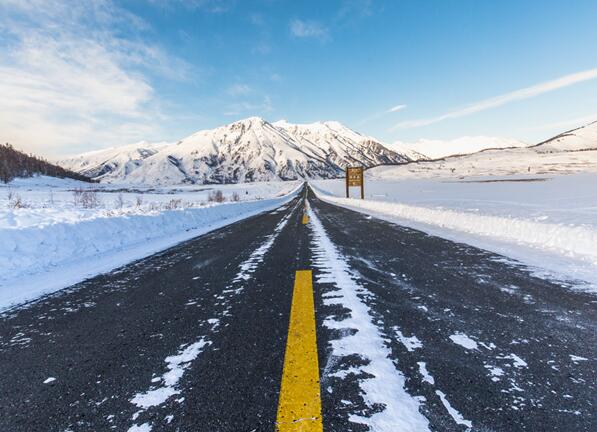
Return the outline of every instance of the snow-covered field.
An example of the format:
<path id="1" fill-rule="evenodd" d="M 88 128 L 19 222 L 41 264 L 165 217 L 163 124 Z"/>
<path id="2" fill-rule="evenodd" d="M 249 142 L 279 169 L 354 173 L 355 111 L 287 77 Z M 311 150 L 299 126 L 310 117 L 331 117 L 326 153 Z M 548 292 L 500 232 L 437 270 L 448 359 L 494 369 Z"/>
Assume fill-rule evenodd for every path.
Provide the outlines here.
<path id="1" fill-rule="evenodd" d="M 562 279 L 587 281 L 589 289 L 597 287 L 597 186 L 597 173 L 581 173 L 566 175 L 528 175 L 483 177 L 410 179 L 389 175 L 390 168 L 384 168 L 385 178 L 377 174 L 366 176 L 366 200 L 344 199 L 345 189 L 344 180 L 321 180 L 310 182 L 325 200 L 431 233 L 491 250 L 533 266 L 537 272 Z M 354 197 L 358 197 L 358 189 L 351 191 Z"/>
<path id="2" fill-rule="evenodd" d="M 152 213 L 173 208 L 183 208 L 200 207 L 208 204 L 209 194 L 221 190 L 225 201 L 232 201 L 235 193 L 239 201 L 261 200 L 283 195 L 296 188 L 301 182 L 268 182 L 221 185 L 197 185 L 165 187 L 145 187 L 103 184 L 91 184 L 72 180 L 41 176 L 32 178 L 16 179 L 7 185 L 0 182 L 0 229 L 44 226 L 62 222 L 75 223 L 90 219 L 127 215 L 134 215 Z M 75 203 L 75 189 L 94 190 L 98 202 L 90 208 Z M 13 196 L 13 201 L 19 197 L 22 201 L 22 208 L 11 209 L 8 202 L 10 192 Z"/>
<path id="3" fill-rule="evenodd" d="M 127 189 L 120 186 L 110 186 L 44 177 L 18 179 L 7 185 L 0 184 L 0 301 L 0 308 L 26 301 L 75 283 L 92 275 L 110 270 L 118 266 L 158 251 L 195 236 L 278 206 L 290 199 L 301 183 L 297 182 L 278 182 L 209 186 L 189 186 L 166 188 Z M 217 190 L 222 191 L 224 202 L 209 201 L 209 196 Z M 84 198 L 75 192 L 78 188 L 90 193 Z"/>
<path id="4" fill-rule="evenodd" d="M 479 176 L 504 176 L 517 175 L 522 173 L 531 175 L 558 174 L 568 174 L 582 172 L 597 172 L 597 150 L 552 153 L 548 152 L 540 152 L 527 148 L 519 148 L 504 150 L 488 150 L 469 155 L 452 157 L 436 161 L 425 161 L 397 166 L 391 166 L 379 167 L 369 171 L 369 175 L 373 178 L 381 180 L 390 180 L 412 178 L 463 178 Z"/>

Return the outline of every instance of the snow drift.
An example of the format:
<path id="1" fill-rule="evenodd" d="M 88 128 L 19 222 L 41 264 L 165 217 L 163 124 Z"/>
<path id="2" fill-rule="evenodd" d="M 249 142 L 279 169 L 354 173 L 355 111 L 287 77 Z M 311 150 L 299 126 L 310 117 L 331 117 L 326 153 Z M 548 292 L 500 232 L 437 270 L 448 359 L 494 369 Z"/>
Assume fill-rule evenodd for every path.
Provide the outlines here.
<path id="1" fill-rule="evenodd" d="M 588 268 L 593 269 L 597 267 L 597 227 L 590 224 L 551 223 L 520 217 L 514 217 L 506 215 L 487 214 L 436 207 L 415 206 L 396 202 L 350 199 L 330 195 L 318 188 L 314 188 L 318 196 L 325 201 L 405 225 L 428 231 L 425 227 L 437 227 L 430 232 L 443 236 L 447 233 L 461 233 L 488 239 L 492 242 L 507 243 L 537 250 L 581 262 Z M 465 238 L 465 242 L 470 243 L 470 238 Z"/>
<path id="2" fill-rule="evenodd" d="M 572 227 L 556 224 L 544 223 L 528 220 L 467 213 L 444 209 L 432 209 L 385 202 L 349 199 L 325 196 L 324 200 L 354 208 L 386 214 L 419 222 L 479 235 L 499 238 L 500 240 L 511 241 L 557 252 L 573 258 L 582 258 L 597 266 L 597 231 L 589 228 L 577 226 Z"/>
<path id="3" fill-rule="evenodd" d="M 204 207 L 156 212 L 151 214 L 92 218 L 74 223 L 63 222 L 23 228 L 5 228 L 0 230 L 0 308 L 30 300 L 73 284 L 93 275 L 104 272 L 223 226 L 253 215 L 279 207 L 293 198 L 300 188 L 282 197 L 265 200 L 218 204 Z"/>

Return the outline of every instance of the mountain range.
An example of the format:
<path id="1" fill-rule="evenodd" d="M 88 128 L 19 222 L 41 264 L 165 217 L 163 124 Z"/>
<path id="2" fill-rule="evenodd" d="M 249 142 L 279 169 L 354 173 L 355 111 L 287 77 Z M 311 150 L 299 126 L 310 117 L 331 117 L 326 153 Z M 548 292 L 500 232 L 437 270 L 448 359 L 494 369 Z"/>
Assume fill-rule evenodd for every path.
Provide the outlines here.
<path id="1" fill-rule="evenodd" d="M 390 180 L 409 178 L 457 178 L 491 176 L 532 175 L 570 174 L 578 172 L 597 171 L 597 121 L 584 126 L 562 133 L 540 143 L 524 147 L 492 148 L 486 149 L 470 154 L 463 154 L 429 160 L 423 160 L 401 166 L 385 167 L 379 167 L 367 171 L 368 177 L 385 180 Z"/>
<path id="2" fill-rule="evenodd" d="M 460 155 L 473 153 L 490 148 L 494 149 L 518 147 L 525 147 L 529 145 L 516 139 L 509 138 L 486 136 L 463 136 L 457 138 L 448 140 L 432 139 L 423 139 L 413 142 L 396 141 L 395 143 L 388 145 L 388 148 L 393 149 L 395 145 L 399 148 L 407 148 L 419 152 L 432 159 L 443 158 L 456 155 Z"/>
<path id="3" fill-rule="evenodd" d="M 528 146 L 515 140 L 489 141 L 491 148 L 467 154 L 466 150 L 481 146 L 485 141 L 472 138 L 457 140 L 461 154 L 432 160 L 422 154 L 395 143 L 387 146 L 374 138 L 356 132 L 338 122 L 330 121 L 307 124 L 293 124 L 283 121 L 272 123 L 257 117 L 251 117 L 215 129 L 199 131 L 177 142 L 148 143 L 144 142 L 86 153 L 60 161 L 61 166 L 91 178 L 105 182 L 157 185 L 231 183 L 309 178 L 319 179 L 343 177 L 345 166 L 356 165 L 371 167 L 383 165 L 398 165 L 370 171 L 402 176 L 484 175 L 583 170 L 586 166 L 593 166 L 594 155 L 597 151 L 597 121 L 566 132 L 538 144 Z"/>
<path id="4" fill-rule="evenodd" d="M 272 123 L 258 117 L 251 117 L 215 129 L 199 131 L 175 143 L 151 143 L 145 142 L 86 153 L 59 161 L 60 165 L 87 176 L 104 182 L 165 185 L 188 184 L 230 183 L 277 180 L 292 180 L 300 178 L 334 178 L 342 176 L 346 166 L 357 165 L 368 167 L 389 164 L 399 164 L 425 159 L 423 155 L 410 150 L 395 148 L 391 150 L 374 138 L 360 134 L 337 122 L 331 121 L 308 124 L 293 124 L 283 121 Z"/>

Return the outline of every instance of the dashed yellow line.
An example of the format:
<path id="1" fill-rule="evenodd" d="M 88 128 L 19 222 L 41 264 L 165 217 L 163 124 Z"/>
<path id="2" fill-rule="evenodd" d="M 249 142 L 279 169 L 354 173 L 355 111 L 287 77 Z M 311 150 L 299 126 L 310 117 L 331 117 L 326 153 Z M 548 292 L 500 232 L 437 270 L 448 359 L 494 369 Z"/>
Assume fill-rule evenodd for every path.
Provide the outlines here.
<path id="1" fill-rule="evenodd" d="M 277 432 L 323 432 L 321 409 L 319 370 L 317 348 L 312 279 L 312 273 L 309 269 L 296 272 L 290 319 L 277 416 Z"/>

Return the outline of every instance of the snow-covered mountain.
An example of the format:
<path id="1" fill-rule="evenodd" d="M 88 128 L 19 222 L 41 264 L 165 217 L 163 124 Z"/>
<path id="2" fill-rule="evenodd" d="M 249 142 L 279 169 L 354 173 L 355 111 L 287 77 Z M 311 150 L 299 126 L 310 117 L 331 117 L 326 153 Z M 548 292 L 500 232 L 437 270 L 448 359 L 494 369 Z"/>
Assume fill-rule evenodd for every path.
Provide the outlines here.
<path id="1" fill-rule="evenodd" d="M 301 125 L 293 125 L 284 121 L 272 124 L 258 117 L 253 117 L 210 130 L 202 130 L 174 144 L 156 144 L 142 143 L 88 153 L 60 161 L 61 165 L 102 181 L 147 184 L 229 183 L 307 178 L 333 178 L 343 175 L 344 168 L 349 165 L 361 164 L 367 167 L 383 164 L 393 164 L 409 162 L 422 156 L 415 153 L 401 154 L 390 150 L 374 138 L 362 135 L 336 122 L 323 122 Z"/>
<path id="2" fill-rule="evenodd" d="M 159 150 L 173 144 L 168 142 L 152 143 L 145 141 L 119 147 L 113 147 L 85 153 L 66 159 L 58 161 L 60 165 L 80 173 L 85 173 L 88 177 L 97 178 L 114 177 L 112 178 L 125 177 L 135 170 L 142 164 L 143 160 L 156 154 Z"/>
<path id="3" fill-rule="evenodd" d="M 406 142 L 398 141 L 388 146 L 391 150 L 400 149 L 410 149 L 433 159 L 446 157 L 456 155 L 468 154 L 491 148 L 493 149 L 517 147 L 524 147 L 528 145 L 521 141 L 509 138 L 482 136 L 464 136 L 451 140 L 421 139 L 415 142 Z"/>
<path id="4" fill-rule="evenodd" d="M 597 120 L 587 125 L 565 132 L 532 147 L 535 152 L 542 153 L 567 152 L 573 151 L 592 150 L 597 150 Z"/>
<path id="5" fill-rule="evenodd" d="M 323 150 L 331 160 L 341 166 L 345 166 L 348 161 L 354 160 L 354 163 L 363 163 L 368 160 L 367 166 L 372 166 L 380 164 L 380 159 L 387 158 L 389 162 L 381 163 L 395 163 L 391 160 L 392 152 L 401 156 L 400 162 L 405 162 L 413 160 L 426 159 L 423 155 L 417 152 L 402 148 L 390 149 L 384 144 L 373 138 L 362 135 L 335 121 L 319 122 L 308 124 L 291 124 L 282 120 L 272 124 L 277 127 L 284 130 L 299 141 L 301 145 L 308 147 L 316 147 Z"/>
<path id="6" fill-rule="evenodd" d="M 561 134 L 535 145 L 527 147 L 495 149 L 488 149 L 465 155 L 451 156 L 436 160 L 424 160 L 399 166 L 375 168 L 367 171 L 369 178 L 388 179 L 436 177 L 446 178 L 450 177 L 455 178 L 482 176 L 506 176 L 520 174 L 526 175 L 585 172 L 597 172 L 597 121 L 587 125 Z"/>

